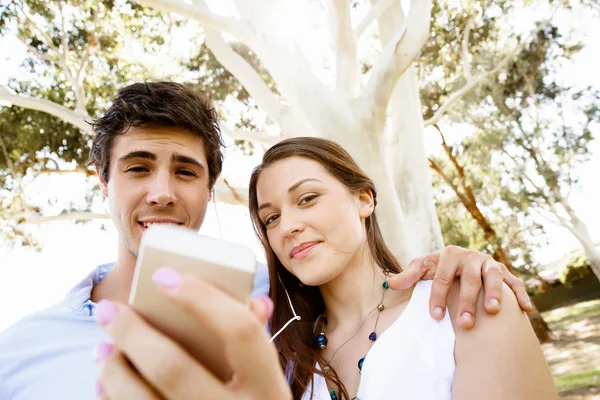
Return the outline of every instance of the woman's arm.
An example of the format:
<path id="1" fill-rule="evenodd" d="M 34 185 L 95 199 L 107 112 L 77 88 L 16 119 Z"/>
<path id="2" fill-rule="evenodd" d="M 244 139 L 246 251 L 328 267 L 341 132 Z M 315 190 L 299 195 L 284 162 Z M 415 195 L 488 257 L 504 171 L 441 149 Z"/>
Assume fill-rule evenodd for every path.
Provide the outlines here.
<path id="1" fill-rule="evenodd" d="M 507 399 L 516 400 L 543 400 L 558 399 L 557 392 L 548 366 L 540 346 L 527 317 L 521 310 L 512 291 L 505 284 L 502 293 L 503 298 L 502 309 L 495 317 L 483 312 L 483 295 L 478 298 L 477 309 L 478 319 L 473 329 L 463 330 L 457 323 L 458 317 L 459 284 L 452 287 L 449 299 L 449 307 L 451 318 L 456 334 L 455 354 L 456 368 L 452 399 L 457 400 L 503 400 Z"/>

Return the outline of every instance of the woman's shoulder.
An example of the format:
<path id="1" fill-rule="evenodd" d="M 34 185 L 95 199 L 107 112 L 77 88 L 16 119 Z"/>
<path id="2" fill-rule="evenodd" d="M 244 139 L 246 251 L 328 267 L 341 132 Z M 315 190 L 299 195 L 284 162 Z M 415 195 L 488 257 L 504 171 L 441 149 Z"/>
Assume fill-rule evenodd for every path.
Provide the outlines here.
<path id="1" fill-rule="evenodd" d="M 488 314 L 484 308 L 484 294 L 482 289 L 478 298 L 475 310 L 475 323 L 473 327 L 467 330 L 462 328 L 458 325 L 459 312 L 458 305 L 460 294 L 460 284 L 457 280 L 451 287 L 448 299 L 448 308 L 453 328 L 456 334 L 456 341 L 455 354 L 457 362 L 464 356 L 482 351 L 489 353 L 491 348 L 501 351 L 503 346 L 508 350 L 513 343 L 510 339 L 516 336 L 535 336 L 526 315 L 521 309 L 513 292 L 507 285 L 503 284 L 501 303 L 502 307 L 496 315 Z"/>

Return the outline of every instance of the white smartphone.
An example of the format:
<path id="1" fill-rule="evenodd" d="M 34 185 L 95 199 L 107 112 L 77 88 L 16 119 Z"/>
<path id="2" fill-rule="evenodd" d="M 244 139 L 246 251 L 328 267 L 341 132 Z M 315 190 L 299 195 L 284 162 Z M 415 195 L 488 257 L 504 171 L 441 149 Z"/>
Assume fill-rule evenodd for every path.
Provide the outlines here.
<path id="1" fill-rule="evenodd" d="M 190 314 L 174 305 L 170 300 L 160 293 L 152 279 L 153 274 L 158 268 L 167 267 L 205 279 L 244 303 L 249 304 L 256 267 L 256 257 L 250 248 L 239 244 L 200 235 L 192 230 L 174 225 L 164 225 L 156 224 L 151 226 L 144 232 L 139 251 L 129 301 L 133 308 L 153 326 L 176 341 L 191 355 L 197 359 L 220 379 L 227 380 L 231 378 L 232 372 L 225 358 L 223 343 L 212 334 Z M 223 312 L 215 308 L 214 313 Z"/>

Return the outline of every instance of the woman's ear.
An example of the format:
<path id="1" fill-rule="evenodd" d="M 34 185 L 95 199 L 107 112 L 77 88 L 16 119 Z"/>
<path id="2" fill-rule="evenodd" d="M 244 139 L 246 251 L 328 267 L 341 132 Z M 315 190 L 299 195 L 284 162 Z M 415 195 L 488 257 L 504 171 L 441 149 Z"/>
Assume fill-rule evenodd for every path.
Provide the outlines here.
<path id="1" fill-rule="evenodd" d="M 369 189 L 364 189 L 359 192 L 358 201 L 359 199 L 359 213 L 362 218 L 367 218 L 372 215 L 374 211 L 375 205 L 374 197 L 372 191 Z"/>

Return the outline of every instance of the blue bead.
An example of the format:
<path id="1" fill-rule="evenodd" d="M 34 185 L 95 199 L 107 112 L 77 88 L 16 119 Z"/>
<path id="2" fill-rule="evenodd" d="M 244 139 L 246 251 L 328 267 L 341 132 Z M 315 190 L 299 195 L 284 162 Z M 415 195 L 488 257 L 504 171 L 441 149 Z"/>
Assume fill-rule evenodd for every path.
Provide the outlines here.
<path id="1" fill-rule="evenodd" d="M 386 281 L 385 281 L 382 286 L 383 286 L 384 289 L 388 289 L 389 287 L 389 283 Z"/>
<path id="2" fill-rule="evenodd" d="M 361 358 L 358 362 L 358 365 L 359 371 L 362 371 L 362 368 L 364 363 L 365 357 Z"/>
<path id="3" fill-rule="evenodd" d="M 331 400 L 338 400 L 337 394 L 336 394 L 335 390 L 333 390 L 330 392 L 330 396 Z"/>
<path id="4" fill-rule="evenodd" d="M 369 336 L 369 340 L 374 341 L 378 338 L 377 337 L 376 332 L 372 332 Z"/>
<path id="5" fill-rule="evenodd" d="M 326 336 L 322 333 L 318 335 L 316 339 L 317 344 L 319 347 L 323 348 L 326 346 L 328 341 Z"/>

